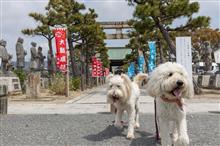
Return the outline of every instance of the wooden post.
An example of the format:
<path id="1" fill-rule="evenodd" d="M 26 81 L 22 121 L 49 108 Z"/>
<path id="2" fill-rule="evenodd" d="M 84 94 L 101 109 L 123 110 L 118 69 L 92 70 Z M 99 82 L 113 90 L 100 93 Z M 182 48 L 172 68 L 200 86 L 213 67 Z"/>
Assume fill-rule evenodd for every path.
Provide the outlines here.
<path id="1" fill-rule="evenodd" d="M 67 66 L 67 70 L 65 78 L 66 80 L 65 84 L 66 88 L 66 91 L 65 96 L 68 97 L 69 97 L 69 70 Z M 67 65 L 68 67 L 68 62 Z"/>
<path id="2" fill-rule="evenodd" d="M 99 77 L 96 77 L 96 84 L 98 87 L 99 83 Z"/>
<path id="3" fill-rule="evenodd" d="M 8 104 L 7 88 L 7 86 L 3 85 L 2 85 L 0 85 L 0 114 L 7 114 Z"/>
<path id="4" fill-rule="evenodd" d="M 65 82 L 66 89 L 65 96 L 68 97 L 69 97 L 69 58 L 68 60 L 69 56 L 68 57 L 69 53 L 68 48 L 66 54 L 67 61 L 66 66 L 67 66 L 66 69 L 67 69 L 65 77 L 66 81 Z M 66 29 L 66 34 L 68 39 L 68 29 Z"/>

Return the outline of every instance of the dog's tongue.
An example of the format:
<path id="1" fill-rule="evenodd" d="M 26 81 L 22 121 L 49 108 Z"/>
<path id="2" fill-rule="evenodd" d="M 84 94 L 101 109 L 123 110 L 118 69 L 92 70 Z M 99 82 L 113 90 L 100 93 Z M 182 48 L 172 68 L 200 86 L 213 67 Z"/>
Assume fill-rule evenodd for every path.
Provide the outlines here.
<path id="1" fill-rule="evenodd" d="M 177 88 L 177 89 L 174 90 L 173 93 L 176 97 L 180 98 L 182 94 L 181 90 Z"/>

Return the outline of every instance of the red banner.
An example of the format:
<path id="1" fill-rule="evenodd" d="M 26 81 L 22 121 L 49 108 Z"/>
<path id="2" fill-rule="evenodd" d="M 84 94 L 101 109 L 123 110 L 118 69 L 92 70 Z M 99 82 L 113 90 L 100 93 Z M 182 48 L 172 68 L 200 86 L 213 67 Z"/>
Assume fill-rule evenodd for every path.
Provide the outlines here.
<path id="1" fill-rule="evenodd" d="M 105 77 L 109 75 L 109 70 L 110 69 L 106 68 L 104 70 L 104 75 Z"/>
<path id="2" fill-rule="evenodd" d="M 66 29 L 62 28 L 56 28 L 54 31 L 56 46 L 56 62 L 57 68 L 63 72 L 66 72 L 67 70 L 67 56 L 66 41 Z"/>
<path id="3" fill-rule="evenodd" d="M 100 59 L 97 59 L 94 55 L 92 58 L 92 77 L 98 77 L 103 76 L 103 74 L 102 63 Z"/>
<path id="4" fill-rule="evenodd" d="M 97 77 L 97 59 L 94 55 L 92 58 L 92 77 Z"/>

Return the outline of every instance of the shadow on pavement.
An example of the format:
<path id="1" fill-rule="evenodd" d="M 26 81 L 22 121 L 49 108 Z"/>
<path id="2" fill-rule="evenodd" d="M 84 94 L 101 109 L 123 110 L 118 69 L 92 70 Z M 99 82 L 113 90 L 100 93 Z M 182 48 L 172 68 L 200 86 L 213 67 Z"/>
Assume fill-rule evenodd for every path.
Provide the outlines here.
<path id="1" fill-rule="evenodd" d="M 134 132 L 140 134 L 140 137 L 138 137 L 132 140 L 131 144 L 129 145 L 132 146 L 156 146 L 161 143 L 158 142 L 160 141 L 156 141 L 155 137 L 156 136 L 150 133 L 148 133 L 144 131 L 136 131 Z"/>
<path id="2" fill-rule="evenodd" d="M 90 141 L 102 141 L 106 139 L 109 139 L 116 136 L 125 136 L 122 132 L 124 128 L 123 129 L 119 129 L 112 125 L 109 125 L 107 128 L 102 131 L 96 134 L 92 134 L 84 137 L 86 139 Z"/>
<path id="3" fill-rule="evenodd" d="M 100 141 L 107 140 L 105 139 L 110 139 L 117 136 L 124 137 L 126 140 L 126 135 L 123 133 L 124 129 L 127 129 L 125 125 L 122 129 L 119 129 L 112 125 L 110 125 L 107 127 L 102 131 L 96 134 L 86 135 L 88 136 L 82 137 L 90 141 L 95 141 L 95 142 Z M 156 140 L 154 135 L 152 133 L 148 133 L 144 131 L 135 130 L 135 132 L 136 138 L 134 139 L 130 142 L 130 146 L 145 146 L 143 145 L 151 146 L 155 146 L 159 144 Z M 130 141 L 129 139 L 128 141 Z"/>

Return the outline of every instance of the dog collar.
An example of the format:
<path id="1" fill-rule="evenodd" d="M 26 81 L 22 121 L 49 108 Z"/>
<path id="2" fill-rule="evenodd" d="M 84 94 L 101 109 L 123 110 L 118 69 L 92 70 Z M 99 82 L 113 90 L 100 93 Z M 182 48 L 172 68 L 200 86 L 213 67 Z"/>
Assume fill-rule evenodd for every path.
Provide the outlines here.
<path id="1" fill-rule="evenodd" d="M 183 111 L 183 101 L 182 100 L 178 98 L 172 99 L 166 98 L 163 94 L 160 98 L 165 102 L 172 103 L 176 103 L 180 109 L 181 110 Z"/>

